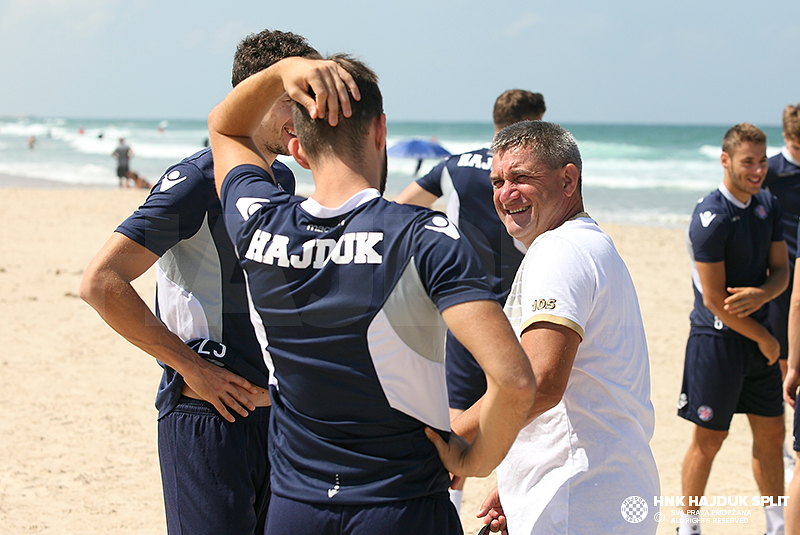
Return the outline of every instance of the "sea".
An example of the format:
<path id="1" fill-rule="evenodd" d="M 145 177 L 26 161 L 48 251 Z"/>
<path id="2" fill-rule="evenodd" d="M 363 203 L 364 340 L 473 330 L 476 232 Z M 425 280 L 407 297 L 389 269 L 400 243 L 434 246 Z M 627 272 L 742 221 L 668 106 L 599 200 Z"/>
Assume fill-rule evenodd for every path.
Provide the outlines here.
<path id="1" fill-rule="evenodd" d="M 583 158 L 583 193 L 586 210 L 598 221 L 616 223 L 679 228 L 686 225 L 698 199 L 718 186 L 724 176 L 719 160 L 721 152 L 720 142 L 728 126 L 709 125 L 580 124 L 563 123 L 564 127 L 575 136 Z M 0 174 L 59 182 L 72 185 L 117 188 L 116 161 L 111 155 L 122 136 L 134 152 L 130 168 L 154 184 L 167 167 L 203 148 L 208 138 L 205 120 L 153 120 L 20 117 L 0 118 Z M 387 146 L 409 138 L 434 140 L 454 155 L 488 145 L 494 130 L 490 123 L 432 122 L 389 122 Z M 417 160 L 390 157 L 386 196 L 394 197 L 415 179 Z M 278 157 L 294 170 L 298 183 L 297 194 L 308 196 L 313 192 L 312 176 L 289 157 Z M 779 125 L 761 128 L 768 134 L 768 155 L 777 154 L 782 146 L 781 129 Z M 423 160 L 418 177 L 434 166 L 438 160 Z M 32 149 L 28 142 L 34 137 Z"/>

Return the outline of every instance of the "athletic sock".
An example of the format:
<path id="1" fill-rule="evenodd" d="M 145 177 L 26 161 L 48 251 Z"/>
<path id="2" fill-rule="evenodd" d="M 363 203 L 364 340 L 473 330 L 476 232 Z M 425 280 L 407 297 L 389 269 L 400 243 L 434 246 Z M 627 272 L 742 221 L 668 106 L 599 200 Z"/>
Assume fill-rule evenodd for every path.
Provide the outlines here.
<path id="1" fill-rule="evenodd" d="M 449 489 L 450 500 L 453 504 L 460 516 L 460 512 L 463 494 L 463 490 Z"/>
<path id="2" fill-rule="evenodd" d="M 784 535 L 785 526 L 784 522 L 783 513 L 784 505 L 772 505 L 770 506 L 765 506 L 764 509 L 766 517 L 766 535 Z"/>
<path id="3" fill-rule="evenodd" d="M 701 533 L 701 525 L 699 522 L 699 515 L 695 514 L 687 514 L 682 511 L 681 516 L 680 525 L 678 529 L 678 535 L 697 535 Z"/>

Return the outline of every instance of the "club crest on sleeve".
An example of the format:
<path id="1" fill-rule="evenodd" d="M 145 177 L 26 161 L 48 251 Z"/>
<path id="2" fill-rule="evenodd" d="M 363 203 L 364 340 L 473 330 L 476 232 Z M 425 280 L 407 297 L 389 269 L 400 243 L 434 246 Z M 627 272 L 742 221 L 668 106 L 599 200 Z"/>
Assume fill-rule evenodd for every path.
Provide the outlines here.
<path id="1" fill-rule="evenodd" d="M 246 222 L 249 218 L 249 217 L 259 210 L 263 205 L 270 202 L 269 199 L 263 198 L 241 197 L 235 203 L 236 208 Z"/>
<path id="2" fill-rule="evenodd" d="M 455 225 L 448 219 L 442 216 L 436 216 L 431 219 L 431 225 L 427 225 L 423 228 L 444 234 L 454 240 L 459 240 L 460 235 Z"/>

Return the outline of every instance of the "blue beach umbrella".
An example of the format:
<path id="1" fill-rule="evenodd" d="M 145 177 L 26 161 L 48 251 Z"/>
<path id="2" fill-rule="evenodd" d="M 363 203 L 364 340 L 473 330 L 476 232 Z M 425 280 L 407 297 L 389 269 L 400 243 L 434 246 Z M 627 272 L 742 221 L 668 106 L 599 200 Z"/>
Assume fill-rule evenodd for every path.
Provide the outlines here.
<path id="1" fill-rule="evenodd" d="M 403 158 L 411 158 L 419 160 L 414 173 L 415 177 L 420 169 L 424 159 L 440 159 L 451 155 L 451 153 L 435 142 L 418 138 L 414 138 L 401 141 L 389 148 L 387 151 L 388 156 Z"/>
<path id="2" fill-rule="evenodd" d="M 452 155 L 447 150 L 435 142 L 417 138 L 414 138 L 401 141 L 389 148 L 387 152 L 388 155 L 394 157 L 420 159 L 437 159 Z"/>

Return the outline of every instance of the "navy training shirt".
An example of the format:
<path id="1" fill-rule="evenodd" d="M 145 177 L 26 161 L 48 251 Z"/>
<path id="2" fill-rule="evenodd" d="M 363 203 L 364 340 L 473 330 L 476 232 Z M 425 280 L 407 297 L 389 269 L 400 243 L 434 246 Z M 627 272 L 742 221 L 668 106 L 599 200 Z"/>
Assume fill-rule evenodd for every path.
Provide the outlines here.
<path id="1" fill-rule="evenodd" d="M 169 330 L 186 342 L 194 338 L 209 338 L 225 344 L 263 375 L 260 386 L 266 388 L 268 372 L 250 320 L 244 276 L 236 258 L 233 246 L 224 227 L 221 204 L 215 189 L 211 148 L 206 148 L 170 167 L 154 186 L 144 204 L 115 230 L 160 256 L 156 264 L 156 314 Z M 165 367 L 156 399 L 160 419 L 177 405 L 183 386 L 183 378 L 169 367 Z M 290 169 L 276 160 L 272 168 L 278 183 L 287 191 L 294 193 L 295 181 Z"/>
<path id="2" fill-rule="evenodd" d="M 303 502 L 354 505 L 404 500 L 446 492 L 450 478 L 423 429 L 426 425 L 445 433 L 450 430 L 445 379 L 443 342 L 446 328 L 439 311 L 462 302 L 494 299 L 476 255 L 445 215 L 425 209 L 386 201 L 374 188 L 362 191 L 336 210 L 282 192 L 264 180 L 265 170 L 245 164 L 231 171 L 223 184 L 222 195 L 227 227 L 246 272 L 252 303 L 264 326 L 256 332 L 269 354 L 273 407 L 269 450 L 272 473 L 272 489 L 275 494 Z"/>
<path id="3" fill-rule="evenodd" d="M 782 209 L 782 220 L 784 228 L 784 235 L 791 265 L 795 264 L 795 259 L 798 255 L 798 246 L 797 236 L 800 219 L 800 167 L 787 159 L 786 154 L 782 152 L 770 158 L 768 162 L 768 172 L 764 182 L 763 187 L 777 197 Z"/>

